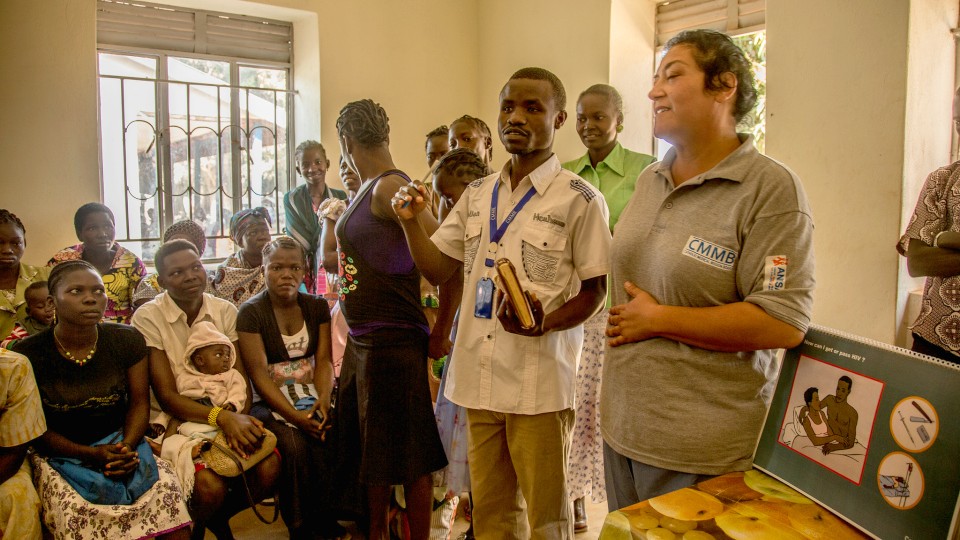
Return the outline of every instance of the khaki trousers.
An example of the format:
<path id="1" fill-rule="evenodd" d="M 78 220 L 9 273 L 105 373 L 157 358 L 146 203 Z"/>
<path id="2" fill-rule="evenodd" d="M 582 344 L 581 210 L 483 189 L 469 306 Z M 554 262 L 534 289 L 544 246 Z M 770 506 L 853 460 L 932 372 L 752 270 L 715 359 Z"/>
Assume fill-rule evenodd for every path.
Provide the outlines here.
<path id="1" fill-rule="evenodd" d="M 534 415 L 500 413 L 468 408 L 469 444 L 468 456 L 474 505 L 473 524 L 476 538 L 480 540 L 570 539 L 574 538 L 571 502 L 567 496 L 566 467 L 575 415 L 572 409 Z"/>

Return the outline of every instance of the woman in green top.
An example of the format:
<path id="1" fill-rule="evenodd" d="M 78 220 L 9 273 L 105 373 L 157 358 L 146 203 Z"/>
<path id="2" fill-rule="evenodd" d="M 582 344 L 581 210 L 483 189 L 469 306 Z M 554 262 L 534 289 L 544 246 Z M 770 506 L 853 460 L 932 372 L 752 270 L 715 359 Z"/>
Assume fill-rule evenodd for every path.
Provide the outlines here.
<path id="1" fill-rule="evenodd" d="M 627 150 L 616 140 L 623 127 L 622 98 L 614 87 L 604 84 L 596 84 L 581 93 L 578 99 L 576 111 L 576 129 L 587 151 L 580 159 L 564 163 L 562 167 L 579 175 L 602 192 L 609 208 L 611 232 L 633 192 L 636 181 L 642 170 L 655 161 L 653 156 Z M 568 486 L 570 498 L 574 500 L 575 518 L 575 531 L 580 532 L 586 530 L 587 526 L 584 497 L 589 494 L 596 503 L 606 501 L 603 466 L 602 443 L 599 426 L 600 377 L 604 353 L 604 333 L 607 314 L 602 311 L 585 323 L 583 348 L 577 376 L 576 397 L 577 408 L 575 428 L 568 465 Z"/>
<path id="2" fill-rule="evenodd" d="M 17 321 L 26 318 L 27 305 L 24 295 L 26 288 L 32 283 L 46 280 L 51 269 L 47 267 L 36 267 L 20 262 L 26 245 L 24 225 L 16 215 L 5 209 L 0 209 L 0 339 L 7 337 L 13 329 Z"/>

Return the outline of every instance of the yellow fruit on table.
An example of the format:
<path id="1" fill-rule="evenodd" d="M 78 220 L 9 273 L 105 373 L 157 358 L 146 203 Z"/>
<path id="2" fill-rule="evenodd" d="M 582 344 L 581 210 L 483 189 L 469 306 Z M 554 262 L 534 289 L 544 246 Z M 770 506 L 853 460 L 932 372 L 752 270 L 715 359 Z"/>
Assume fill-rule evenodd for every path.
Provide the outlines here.
<path id="1" fill-rule="evenodd" d="M 631 525 L 635 528 L 641 530 L 646 530 L 658 527 L 660 523 L 660 517 L 648 511 L 644 511 L 636 514 L 628 514 L 628 518 Z"/>
<path id="2" fill-rule="evenodd" d="M 614 540 L 633 540 L 633 535 L 631 531 L 631 524 L 629 519 L 620 512 L 614 512 L 607 515 L 600 533 L 605 539 Z"/>
<path id="3" fill-rule="evenodd" d="M 697 488 L 712 495 L 716 496 L 721 500 L 734 502 L 760 499 L 763 494 L 750 488 L 744 481 L 744 472 L 735 472 L 726 474 L 706 480 L 697 484 Z"/>
<path id="4" fill-rule="evenodd" d="M 796 532 L 787 525 L 766 517 L 745 516 L 734 511 L 730 510 L 714 518 L 715 522 L 725 534 L 736 540 L 809 540 L 802 535 Z"/>
<path id="5" fill-rule="evenodd" d="M 665 516 L 684 521 L 699 521 L 711 519 L 723 512 L 723 503 L 713 496 L 709 494 L 689 488 L 684 488 L 679 490 L 653 498 L 648 501 L 651 507 Z"/>
<path id="6" fill-rule="evenodd" d="M 751 489 L 772 497 L 795 503 L 804 504 L 812 504 L 812 501 L 792 488 L 777 480 L 756 470 L 751 470 L 744 473 L 744 481 Z"/>
<path id="7" fill-rule="evenodd" d="M 788 511 L 789 520 L 794 528 L 808 537 L 812 540 L 858 540 L 866 537 L 828 511 L 816 505 L 793 505 Z"/>
<path id="8" fill-rule="evenodd" d="M 733 504 L 729 508 L 745 516 L 770 518 L 785 524 L 789 524 L 788 509 L 796 505 L 781 500 L 771 501 L 757 500 Z M 805 507 L 814 505 L 801 505 Z"/>
<path id="9" fill-rule="evenodd" d="M 709 533 L 703 531 L 697 530 L 691 530 L 683 534 L 682 540 L 716 540 L 714 536 Z"/>
<path id="10" fill-rule="evenodd" d="M 698 526 L 696 521 L 685 521 L 666 516 L 665 516 L 660 519 L 660 526 L 669 530 L 677 534 L 681 534 L 694 529 Z"/>
<path id="11" fill-rule="evenodd" d="M 646 532 L 646 536 L 647 540 L 676 540 L 676 535 L 668 529 L 662 528 L 656 528 L 650 530 Z"/>

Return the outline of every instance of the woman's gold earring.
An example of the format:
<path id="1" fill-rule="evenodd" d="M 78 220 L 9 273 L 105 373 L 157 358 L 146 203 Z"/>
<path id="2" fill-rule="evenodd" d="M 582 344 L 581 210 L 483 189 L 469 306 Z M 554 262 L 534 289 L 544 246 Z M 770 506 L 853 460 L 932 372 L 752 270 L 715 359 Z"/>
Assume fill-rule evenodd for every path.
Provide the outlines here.
<path id="1" fill-rule="evenodd" d="M 622 124 L 618 124 L 616 128 L 616 131 L 619 133 L 623 131 L 623 126 Z"/>

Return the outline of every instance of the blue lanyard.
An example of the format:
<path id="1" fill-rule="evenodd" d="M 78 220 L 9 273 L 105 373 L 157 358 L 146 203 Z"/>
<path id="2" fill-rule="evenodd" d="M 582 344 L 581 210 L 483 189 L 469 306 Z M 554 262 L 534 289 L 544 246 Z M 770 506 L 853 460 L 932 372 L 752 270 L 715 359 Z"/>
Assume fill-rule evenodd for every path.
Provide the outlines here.
<path id="1" fill-rule="evenodd" d="M 490 243 L 487 256 L 485 259 L 485 266 L 492 268 L 494 265 L 494 260 L 489 256 L 496 251 L 495 246 L 497 245 L 516 216 L 533 196 L 536 191 L 534 187 L 530 188 L 507 216 L 499 228 L 496 223 L 498 212 L 498 197 L 500 182 L 496 182 L 492 195 L 490 217 Z"/>

